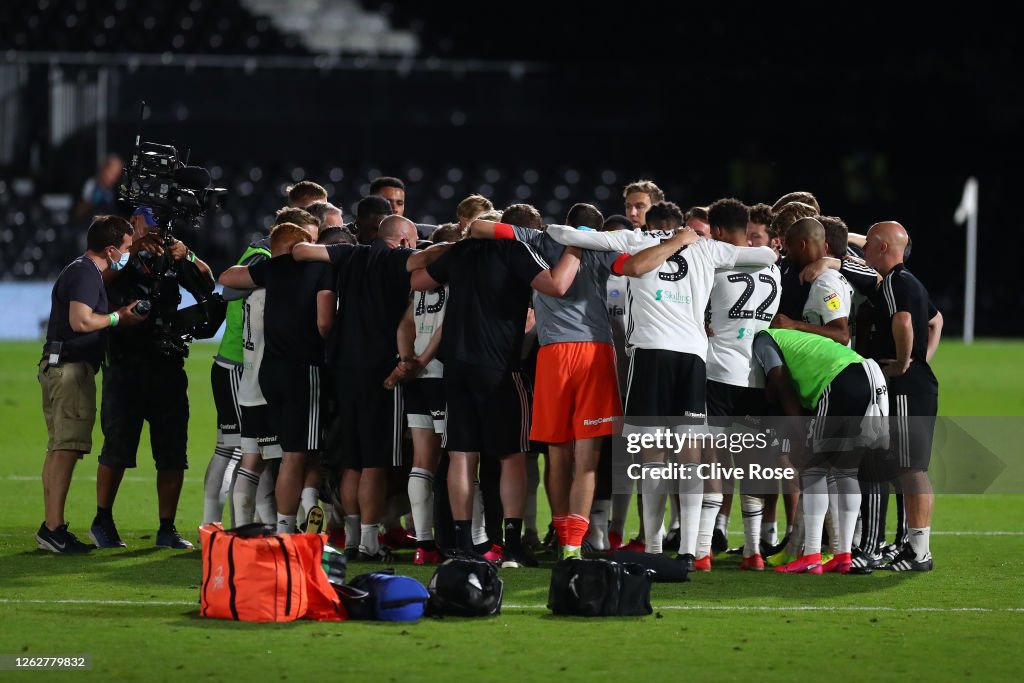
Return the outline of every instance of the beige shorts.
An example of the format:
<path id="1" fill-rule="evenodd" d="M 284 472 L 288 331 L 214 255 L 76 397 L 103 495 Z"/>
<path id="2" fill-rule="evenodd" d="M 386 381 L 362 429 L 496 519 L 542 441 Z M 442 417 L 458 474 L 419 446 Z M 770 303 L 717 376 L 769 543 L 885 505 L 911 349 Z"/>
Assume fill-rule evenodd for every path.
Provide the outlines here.
<path id="1" fill-rule="evenodd" d="M 93 426 L 96 418 L 96 396 L 95 371 L 89 362 L 75 362 L 65 363 L 58 367 L 49 367 L 44 358 L 39 365 L 38 377 L 42 390 L 42 405 L 48 433 L 47 451 L 62 450 L 77 451 L 83 454 L 91 451 Z"/>

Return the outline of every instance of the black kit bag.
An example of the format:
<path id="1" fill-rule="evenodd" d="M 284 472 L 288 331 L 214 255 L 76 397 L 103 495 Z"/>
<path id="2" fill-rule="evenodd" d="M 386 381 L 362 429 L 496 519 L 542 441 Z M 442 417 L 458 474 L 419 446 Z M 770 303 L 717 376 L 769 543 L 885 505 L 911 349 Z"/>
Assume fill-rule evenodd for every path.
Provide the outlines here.
<path id="1" fill-rule="evenodd" d="M 438 566 L 428 585 L 429 598 L 426 608 L 427 616 L 453 616 L 468 617 L 496 615 L 500 613 L 503 595 L 503 584 L 494 565 L 488 562 L 456 554 Z"/>
<path id="2" fill-rule="evenodd" d="M 570 559 L 560 561 L 553 569 L 549 592 L 548 607 L 555 615 L 592 616 L 644 616 L 652 613 L 650 594 L 652 580 L 649 571 L 638 564 L 617 562 L 601 559 Z"/>

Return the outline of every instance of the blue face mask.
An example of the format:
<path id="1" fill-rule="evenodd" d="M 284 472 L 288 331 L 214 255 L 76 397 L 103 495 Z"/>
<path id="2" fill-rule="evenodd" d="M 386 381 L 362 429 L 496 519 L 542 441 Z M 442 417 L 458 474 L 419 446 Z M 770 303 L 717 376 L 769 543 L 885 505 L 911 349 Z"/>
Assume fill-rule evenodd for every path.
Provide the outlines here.
<path id="1" fill-rule="evenodd" d="M 130 256 L 129 252 L 122 252 L 115 248 L 119 252 L 120 256 L 117 261 L 111 261 L 111 268 L 115 273 L 121 270 L 128 264 Z"/>

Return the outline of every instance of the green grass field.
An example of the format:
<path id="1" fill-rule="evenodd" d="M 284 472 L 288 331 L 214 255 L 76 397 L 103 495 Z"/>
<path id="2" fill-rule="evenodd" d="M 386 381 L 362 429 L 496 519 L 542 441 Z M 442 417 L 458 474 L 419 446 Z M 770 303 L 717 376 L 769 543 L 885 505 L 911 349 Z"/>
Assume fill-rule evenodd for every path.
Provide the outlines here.
<path id="1" fill-rule="evenodd" d="M 36 672 L 35 676 L 99 680 L 191 681 L 298 680 L 653 680 L 654 676 L 701 680 L 772 680 L 802 677 L 937 680 L 1018 680 L 1024 635 L 1024 585 L 1019 577 L 1024 556 L 1024 495 L 941 496 L 937 501 L 932 544 L 937 570 L 924 575 L 818 576 L 740 573 L 731 557 L 686 584 L 654 585 L 655 616 L 596 620 L 556 618 L 545 610 L 548 570 L 505 570 L 505 608 L 499 618 L 427 620 L 415 624 L 343 623 L 246 624 L 198 618 L 199 553 L 153 549 L 156 515 L 154 473 L 147 445 L 139 455 L 140 469 L 127 474 L 114 512 L 128 549 L 67 557 L 36 551 L 33 535 L 42 517 L 40 471 L 46 439 L 35 373 L 39 344 L 0 344 L 0 399 L 2 403 L 0 494 L 5 503 L 0 529 L 0 655 L 92 655 L 93 669 L 72 674 Z M 946 415 L 1024 415 L 1024 342 L 982 342 L 968 348 L 952 342 L 942 346 L 934 364 L 941 383 L 940 412 Z M 212 345 L 196 345 L 188 365 L 191 384 L 190 461 L 177 526 L 194 540 L 202 505 L 202 479 L 216 430 L 208 380 Z M 79 464 L 66 509 L 72 530 L 84 537 L 95 509 L 95 456 Z M 411 556 L 400 556 L 399 570 L 426 581 L 432 571 L 411 566 Z M 734 512 L 732 534 L 739 533 L 740 514 Z M 97 451 L 102 440 L 97 426 L 94 442 Z"/>

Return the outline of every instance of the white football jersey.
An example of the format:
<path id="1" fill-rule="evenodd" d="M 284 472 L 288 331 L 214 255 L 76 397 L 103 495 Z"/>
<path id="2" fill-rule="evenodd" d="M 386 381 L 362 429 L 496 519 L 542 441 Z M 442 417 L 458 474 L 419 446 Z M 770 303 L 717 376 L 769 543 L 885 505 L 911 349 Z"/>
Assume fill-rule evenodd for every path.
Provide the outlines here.
<path id="1" fill-rule="evenodd" d="M 766 268 L 743 268 L 716 271 L 710 301 L 710 325 L 713 335 L 709 339 L 706 373 L 708 380 L 746 388 L 763 388 L 765 384 L 764 375 L 759 365 L 753 361 L 752 351 L 753 341 L 758 332 L 768 328 L 779 307 L 781 290 L 781 278 L 779 270 L 774 264 Z"/>
<path id="2" fill-rule="evenodd" d="M 707 338 L 704 323 L 704 313 L 709 300 L 716 268 L 728 269 L 740 265 L 765 267 L 774 263 L 776 256 L 768 247 L 739 247 L 702 238 L 696 243 L 679 250 L 656 269 L 642 276 L 628 278 L 626 347 L 675 351 L 697 355 L 703 360 L 707 354 Z M 548 234 L 561 243 L 584 248 L 635 254 L 672 237 L 672 232 L 617 231 L 605 232 L 581 231 L 562 226 L 549 226 Z"/>
<path id="3" fill-rule="evenodd" d="M 259 383 L 259 372 L 264 353 L 264 314 L 266 298 L 266 290 L 261 288 L 253 291 L 243 302 L 242 348 L 243 352 L 243 370 L 237 393 L 239 405 L 248 406 L 266 405 Z"/>
<path id="4" fill-rule="evenodd" d="M 811 324 L 823 326 L 832 321 L 843 317 L 850 318 L 854 294 L 852 287 L 843 275 L 837 271 L 829 269 L 812 283 L 803 311 L 803 321 Z"/>
<path id="5" fill-rule="evenodd" d="M 448 287 L 447 285 L 425 292 L 414 292 L 413 305 L 413 316 L 416 333 L 414 344 L 414 352 L 418 355 L 426 349 L 436 329 L 442 326 L 445 308 L 448 297 Z M 436 357 L 431 360 L 420 374 L 418 378 L 443 378 L 443 364 Z"/>

